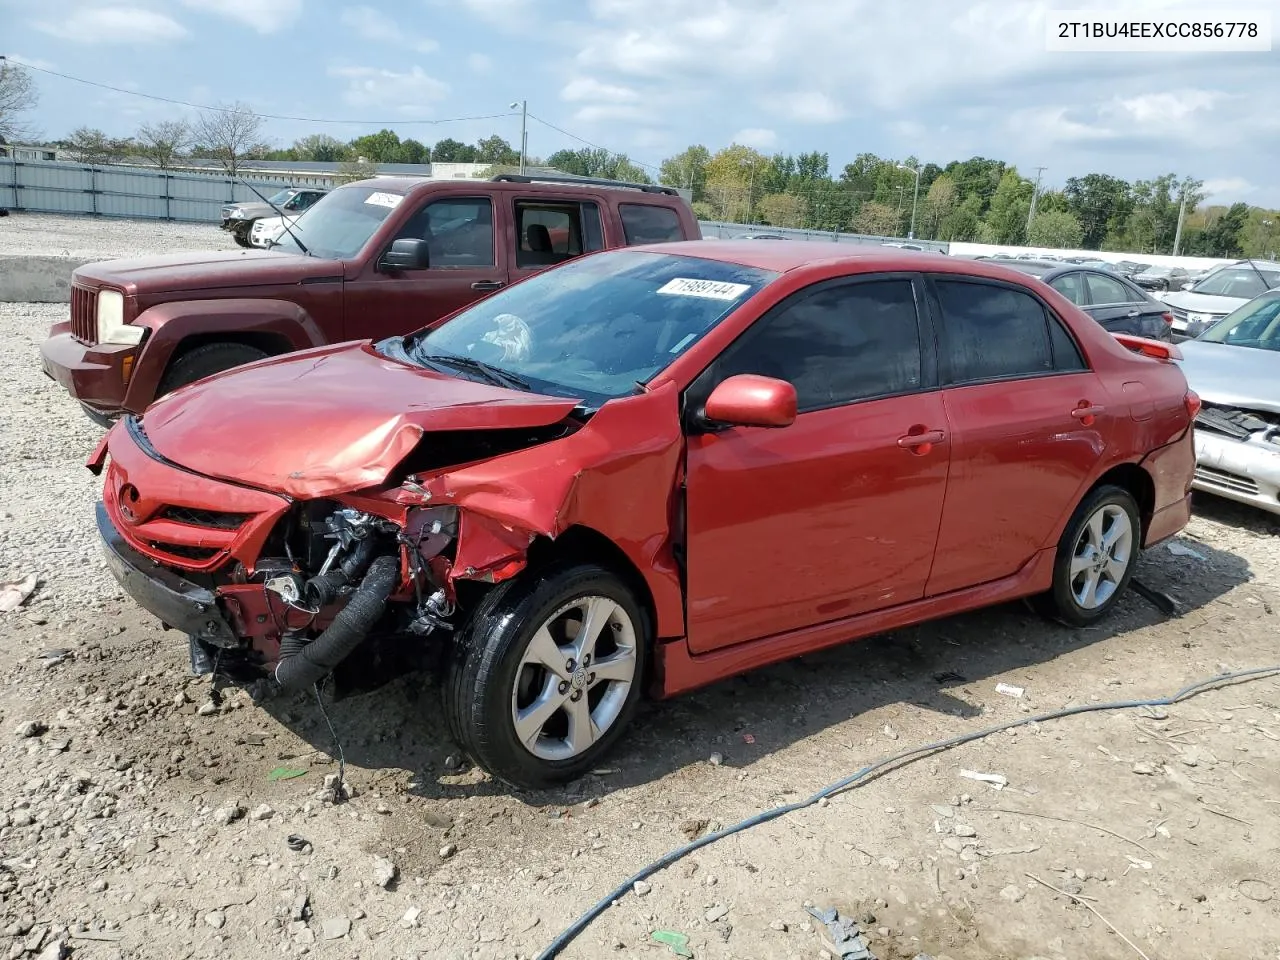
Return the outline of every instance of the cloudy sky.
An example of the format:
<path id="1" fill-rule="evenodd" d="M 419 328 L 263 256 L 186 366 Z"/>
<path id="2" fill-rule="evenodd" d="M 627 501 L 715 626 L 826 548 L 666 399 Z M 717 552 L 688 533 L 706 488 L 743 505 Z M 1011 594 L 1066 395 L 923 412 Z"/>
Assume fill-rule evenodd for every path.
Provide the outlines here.
<path id="1" fill-rule="evenodd" d="M 1115 0 L 993 0 L 405 0 L 360 4 L 317 0 L 0 0 L 0 53 L 46 68 L 132 90 L 201 103 L 244 101 L 265 114 L 385 123 L 428 144 L 447 136 L 470 142 L 495 131 L 517 144 L 519 116 L 432 124 L 412 122 L 507 113 L 510 101 L 527 98 L 530 114 L 570 134 L 653 165 L 692 142 L 715 149 L 737 139 L 769 152 L 827 151 L 834 173 L 860 152 L 939 162 L 979 155 L 1012 161 L 1025 171 L 1044 165 L 1048 185 L 1095 170 L 1133 179 L 1173 172 L 1202 178 L 1216 203 L 1238 200 L 1280 208 L 1276 158 L 1280 153 L 1280 50 L 1246 53 L 1047 53 L 1044 26 L 1049 10 L 1066 8 L 1121 12 Z M 181 108 L 37 74 L 42 96 L 36 123 L 52 138 L 82 124 L 125 135 L 142 122 L 184 114 Z M 1216 10 L 1219 19 L 1261 9 L 1280 27 L 1280 0 L 1124 0 L 1123 11 L 1136 19 L 1173 10 Z M 268 137 L 282 146 L 307 133 L 326 132 L 346 140 L 378 126 L 271 120 Z M 538 121 L 530 121 L 529 152 L 542 155 L 582 144 Z"/>

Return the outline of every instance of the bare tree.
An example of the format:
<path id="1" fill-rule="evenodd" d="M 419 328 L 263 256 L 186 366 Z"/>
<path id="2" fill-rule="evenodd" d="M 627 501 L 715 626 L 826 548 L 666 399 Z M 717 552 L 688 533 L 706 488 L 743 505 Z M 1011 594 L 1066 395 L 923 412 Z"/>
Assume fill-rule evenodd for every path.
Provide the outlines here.
<path id="1" fill-rule="evenodd" d="M 0 58 L 0 143 L 35 139 L 37 134 L 34 128 L 19 119 L 22 114 L 34 108 L 38 100 L 38 93 L 35 83 L 28 72 L 16 63 Z"/>
<path id="2" fill-rule="evenodd" d="M 140 154 L 161 169 L 170 169 L 175 162 L 192 145 L 193 135 L 189 124 L 182 120 L 174 120 L 141 125 L 135 137 Z"/>
<path id="3" fill-rule="evenodd" d="M 261 148 L 259 139 L 263 122 L 246 103 L 237 103 L 202 113 L 193 128 L 194 141 L 206 154 L 219 162 L 228 173 L 235 176 L 242 161 Z"/>
<path id="4" fill-rule="evenodd" d="M 113 163 L 122 159 L 134 145 L 128 138 L 111 138 L 100 129 L 81 127 L 73 131 L 64 142 L 67 148 L 76 162 L 94 165 Z"/>

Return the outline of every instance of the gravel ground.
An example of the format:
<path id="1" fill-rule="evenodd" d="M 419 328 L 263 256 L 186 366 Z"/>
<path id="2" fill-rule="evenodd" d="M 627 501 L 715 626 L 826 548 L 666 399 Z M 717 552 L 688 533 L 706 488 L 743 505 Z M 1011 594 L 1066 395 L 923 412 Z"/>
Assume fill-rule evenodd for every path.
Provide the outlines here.
<path id="1" fill-rule="evenodd" d="M 0 254 L 23 254 L 35 256 L 66 256 L 73 259 L 107 259 L 192 250 L 239 249 L 230 235 L 215 224 L 111 219 L 11 212 L 9 216 L 0 218 Z"/>
<path id="2" fill-rule="evenodd" d="M 257 705 L 235 690 L 214 701 L 208 683 L 187 678 L 185 645 L 121 595 L 98 560 L 91 512 L 98 484 L 81 465 L 100 433 L 38 368 L 36 346 L 63 307 L 0 304 L 0 581 L 40 574 L 35 595 L 0 619 L 0 943 L 8 958 L 60 956 L 64 944 L 80 958 L 331 957 L 532 958 L 583 909 L 648 860 L 714 827 L 803 796 L 880 756 L 1060 706 L 1161 695 L 1219 671 L 1275 664 L 1280 580 L 1280 527 L 1270 518 L 1207 499 L 1179 544 L 1190 556 L 1159 548 L 1143 558 L 1139 578 L 1180 601 L 1182 615 L 1168 619 L 1131 592 L 1107 622 L 1079 632 L 1043 623 L 1018 603 L 880 637 L 768 669 L 665 704 L 647 705 L 611 766 L 561 791 L 515 794 L 452 758 L 433 678 L 419 675 L 330 707 L 354 798 L 335 807 L 322 789 L 338 753 L 324 720 L 306 697 Z M 650 947 L 653 930 L 682 931 L 696 958 L 831 958 L 805 903 L 834 907 L 860 923 L 879 960 L 911 960 L 1191 958 L 1276 959 L 1280 950 L 1280 682 L 1274 677 L 1221 689 L 1168 709 L 1100 713 L 1027 726 L 903 766 L 830 801 L 719 842 L 662 871 L 595 921 L 562 955 L 571 958 L 671 956 Z M 1002 791 L 962 777 L 961 770 L 1000 773 L 1010 781 Z M 996 693 L 1000 681 L 1026 689 L 1020 700 Z"/>

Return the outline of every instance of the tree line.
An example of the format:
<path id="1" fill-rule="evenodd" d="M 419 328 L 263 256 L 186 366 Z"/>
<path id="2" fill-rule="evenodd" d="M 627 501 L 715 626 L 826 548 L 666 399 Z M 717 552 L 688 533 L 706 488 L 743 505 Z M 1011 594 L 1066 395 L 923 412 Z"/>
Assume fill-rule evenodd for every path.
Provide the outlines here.
<path id="1" fill-rule="evenodd" d="M 1159 254 L 1177 253 L 1217 257 L 1276 256 L 1280 212 L 1242 204 L 1204 207 L 1203 181 L 1171 173 L 1131 182 L 1102 172 L 1070 177 L 1061 188 L 1046 188 L 1003 161 L 981 157 L 938 163 L 861 154 L 835 171 L 826 152 L 769 155 L 736 142 L 714 152 L 695 144 L 662 161 L 656 172 L 659 183 L 688 189 L 698 218 L 822 231 L 847 231 L 945 241 L 962 241 Z M 272 146 L 264 135 L 264 121 L 247 104 L 235 103 L 200 112 L 194 119 L 144 122 L 131 137 L 111 137 L 100 129 L 83 127 L 52 143 L 80 162 L 97 164 L 141 160 L 167 170 L 189 159 L 213 160 L 234 176 L 247 160 L 336 161 L 340 181 L 370 176 L 380 163 L 484 163 L 497 172 L 516 168 L 520 152 L 496 133 L 469 145 L 449 137 L 429 145 L 387 129 L 344 141 L 323 133 L 304 137 L 285 148 Z M 644 183 L 653 182 L 650 172 L 624 155 L 593 146 L 526 158 L 526 165 L 551 167 L 566 173 Z M 21 118 L 35 107 L 39 95 L 28 73 L 13 62 L 0 60 L 0 141 L 31 141 L 36 134 Z"/>

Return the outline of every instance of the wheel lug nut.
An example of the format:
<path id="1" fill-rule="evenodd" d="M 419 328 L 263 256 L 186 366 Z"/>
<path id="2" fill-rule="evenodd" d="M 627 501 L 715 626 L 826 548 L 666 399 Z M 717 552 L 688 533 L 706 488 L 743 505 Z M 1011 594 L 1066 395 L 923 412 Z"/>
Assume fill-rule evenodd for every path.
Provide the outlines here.
<path id="1" fill-rule="evenodd" d="M 567 691 L 569 687 L 569 683 L 562 680 L 559 684 L 558 689 L 559 693 L 563 694 Z"/>
<path id="2" fill-rule="evenodd" d="M 587 683 L 595 683 L 596 674 L 593 672 L 588 674 L 587 679 Z"/>
<path id="3" fill-rule="evenodd" d="M 581 696 L 580 692 L 575 691 L 571 696 L 571 701 L 576 702 L 580 700 Z"/>
<path id="4" fill-rule="evenodd" d="M 577 665 L 573 659 L 569 659 L 566 664 L 566 669 L 569 671 L 573 671 Z"/>
<path id="5" fill-rule="evenodd" d="M 584 667 L 589 666 L 591 660 L 590 655 L 583 656 L 582 665 Z"/>

